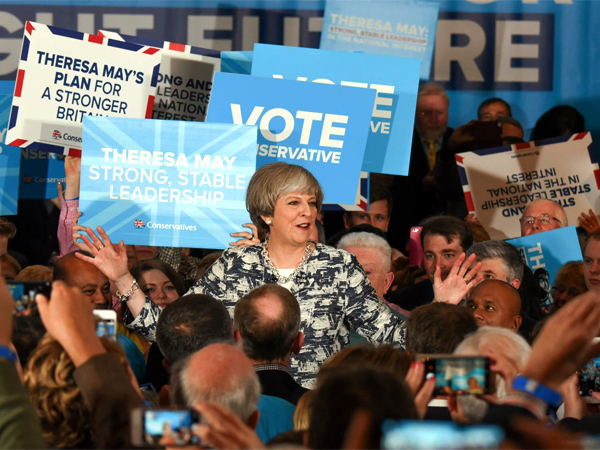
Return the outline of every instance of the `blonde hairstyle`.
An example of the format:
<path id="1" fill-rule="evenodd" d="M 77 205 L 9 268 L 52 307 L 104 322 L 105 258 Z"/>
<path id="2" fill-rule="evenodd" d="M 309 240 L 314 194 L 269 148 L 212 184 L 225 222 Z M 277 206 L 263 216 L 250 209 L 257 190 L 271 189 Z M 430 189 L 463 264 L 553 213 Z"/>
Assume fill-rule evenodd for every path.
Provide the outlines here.
<path id="1" fill-rule="evenodd" d="M 49 267 L 41 265 L 31 265 L 21 270 L 15 278 L 15 281 L 32 281 L 41 282 L 45 281 L 52 282 L 53 280 L 53 271 Z"/>
<path id="2" fill-rule="evenodd" d="M 58 341 L 46 333 L 32 353 L 29 359 L 24 379 L 24 384 L 41 423 L 44 437 L 49 446 L 59 448 L 75 447 L 84 443 L 91 443 L 93 438 L 91 424 L 90 413 L 79 388 L 75 382 L 73 375 L 75 367 L 71 359 Z M 105 338 L 100 338 L 104 347 L 109 352 L 117 355 L 121 363 L 125 368 L 129 367 L 123 350 L 114 342 Z"/>
<path id="3" fill-rule="evenodd" d="M 304 431 L 308 430 L 310 423 L 311 414 L 314 395 L 315 390 L 309 390 L 304 393 L 300 398 L 297 403 L 296 408 L 294 412 L 293 418 L 294 428 L 295 431 Z"/>
<path id="4" fill-rule="evenodd" d="M 278 162 L 260 167 L 254 174 L 249 182 L 246 197 L 246 206 L 252 221 L 263 235 L 268 234 L 269 228 L 264 221 L 261 216 L 273 216 L 275 203 L 278 198 L 288 194 L 295 193 L 315 195 L 317 204 L 317 210 L 320 211 L 323 200 L 323 192 L 319 183 L 313 175 L 306 169 L 300 166 L 288 164 L 283 162 Z"/>

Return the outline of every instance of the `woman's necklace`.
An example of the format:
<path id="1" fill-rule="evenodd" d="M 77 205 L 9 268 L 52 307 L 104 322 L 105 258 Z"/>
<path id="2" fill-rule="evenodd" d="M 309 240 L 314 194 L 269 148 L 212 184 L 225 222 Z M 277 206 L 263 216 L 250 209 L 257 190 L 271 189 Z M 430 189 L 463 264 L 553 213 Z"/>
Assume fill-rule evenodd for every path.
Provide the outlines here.
<path id="1" fill-rule="evenodd" d="M 295 278 L 297 274 L 305 265 L 309 258 L 311 254 L 311 241 L 307 241 L 306 248 L 302 259 L 300 263 L 289 276 L 282 276 L 278 269 L 275 267 L 268 254 L 268 244 L 269 238 L 267 237 L 263 243 L 262 255 L 263 255 L 267 263 L 273 270 L 277 279 L 277 284 L 285 284 L 289 282 Z"/>

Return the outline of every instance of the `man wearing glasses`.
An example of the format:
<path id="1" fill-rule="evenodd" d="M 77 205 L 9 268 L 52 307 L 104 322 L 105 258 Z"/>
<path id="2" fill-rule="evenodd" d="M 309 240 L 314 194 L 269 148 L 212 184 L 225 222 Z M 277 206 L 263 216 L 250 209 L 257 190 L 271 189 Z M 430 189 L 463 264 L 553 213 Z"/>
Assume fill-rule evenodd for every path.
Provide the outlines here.
<path id="1" fill-rule="evenodd" d="M 521 226 L 521 236 L 527 236 L 564 227 L 568 225 L 567 217 L 563 208 L 557 203 L 551 200 L 543 199 L 536 199 L 526 207 L 520 220 Z"/>

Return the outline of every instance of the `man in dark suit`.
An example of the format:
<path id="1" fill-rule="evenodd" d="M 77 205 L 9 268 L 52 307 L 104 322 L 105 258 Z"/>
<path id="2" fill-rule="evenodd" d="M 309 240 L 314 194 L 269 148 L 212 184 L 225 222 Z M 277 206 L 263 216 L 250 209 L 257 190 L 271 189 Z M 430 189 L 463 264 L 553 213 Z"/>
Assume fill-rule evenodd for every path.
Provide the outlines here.
<path id="1" fill-rule="evenodd" d="M 245 354 L 251 359 L 260 381 L 263 394 L 281 398 L 295 405 L 299 399 L 307 390 L 298 384 L 288 372 L 291 353 L 298 354 L 303 344 L 304 336 L 300 329 L 300 308 L 297 301 L 288 289 L 275 284 L 267 284 L 254 289 L 247 294 L 236 304 L 234 312 L 234 336 L 237 342 L 241 342 Z"/>
<path id="2" fill-rule="evenodd" d="M 395 177 L 393 184 L 390 188 L 394 198 L 395 207 L 391 215 L 389 239 L 391 247 L 403 249 L 409 236 L 409 228 L 418 224 L 426 217 L 444 212 L 445 206 L 441 193 L 443 186 L 438 186 L 433 176 L 434 169 L 438 163 L 440 149 L 447 147 L 450 136 L 454 130 L 447 126 L 448 121 L 449 99 L 444 88 L 435 83 L 425 83 L 419 88 L 416 107 L 415 126 L 411 151 L 409 173 L 407 177 Z"/>

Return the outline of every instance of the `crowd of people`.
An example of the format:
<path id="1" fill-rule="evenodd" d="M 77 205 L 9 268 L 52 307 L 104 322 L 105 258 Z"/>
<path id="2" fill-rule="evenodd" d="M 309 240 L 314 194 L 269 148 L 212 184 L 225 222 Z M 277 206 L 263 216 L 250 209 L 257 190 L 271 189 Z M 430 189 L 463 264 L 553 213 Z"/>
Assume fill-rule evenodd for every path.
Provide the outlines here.
<path id="1" fill-rule="evenodd" d="M 190 253 L 190 249 L 146 247 L 113 242 L 103 228 L 80 227 L 78 210 L 80 159 L 65 158 L 66 186 L 60 186 L 55 255 L 48 249 L 48 265 L 39 263 L 37 250 L 30 255 L 20 220 L 0 220 L 1 273 L 7 281 L 53 282 L 50 295 L 37 294 L 34 303 L 19 312 L 4 281 L 0 280 L 0 448 L 130 448 L 135 442 L 171 447 L 190 442 L 195 446 L 219 448 L 261 448 L 293 445 L 299 448 L 380 448 L 390 421 L 447 421 L 465 426 L 492 424 L 504 433 L 497 445 L 530 448 L 583 448 L 582 436 L 598 434 L 600 393 L 594 391 L 600 345 L 593 340 L 600 332 L 600 224 L 594 210 L 582 212 L 579 221 L 583 260 L 566 263 L 556 274 L 549 309 L 546 293 L 515 247 L 503 240 L 491 240 L 484 227 L 466 209 L 453 154 L 474 149 L 473 121 L 454 130 L 448 127 L 448 97 L 440 86 L 428 82 L 419 89 L 409 176 L 401 177 L 372 174 L 368 211 L 342 213 L 343 229 L 326 233 L 330 216 L 321 212 L 324 195 L 316 178 L 305 168 L 281 162 L 259 167 L 247 187 L 246 204 L 252 222 L 224 252 Z M 568 226 L 567 215 L 559 203 L 538 199 L 525 206 L 519 221 L 522 237 Z M 583 118 L 570 107 L 560 106 L 542 115 L 531 135 L 536 139 L 584 131 Z M 525 133 L 502 98 L 485 100 L 477 113 L 478 121 L 497 121 L 504 144 L 522 141 Z M 464 378 L 459 390 L 440 372 L 431 372 L 428 355 L 486 358 L 487 368 L 452 368 Z M 177 430 L 173 421 L 158 429 L 144 428 L 144 407 L 156 422 L 159 408 L 193 411 L 200 421 Z M 97 335 L 96 310 L 117 312 L 116 339 Z M 410 237 L 417 225 L 421 234 Z"/>

